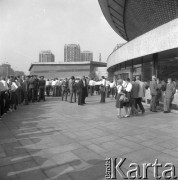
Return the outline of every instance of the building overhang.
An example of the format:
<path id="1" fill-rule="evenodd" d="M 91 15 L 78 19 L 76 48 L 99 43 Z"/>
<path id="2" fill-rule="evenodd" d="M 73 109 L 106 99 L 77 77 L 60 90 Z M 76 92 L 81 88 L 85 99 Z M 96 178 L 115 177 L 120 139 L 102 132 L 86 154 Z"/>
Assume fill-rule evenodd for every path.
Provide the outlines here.
<path id="1" fill-rule="evenodd" d="M 124 21 L 125 2 L 125 0 L 119 0 L 121 1 L 114 0 L 110 1 L 106 0 L 98 0 L 103 14 L 110 25 L 114 30 L 114 31 L 118 34 L 124 39 L 128 41 L 128 39 L 125 28 Z"/>
<path id="2" fill-rule="evenodd" d="M 107 69 L 120 63 L 137 58 L 141 57 L 160 52 L 166 51 L 166 50 L 178 48 L 178 19 L 175 19 L 146 33 L 142 35 L 127 43 L 117 50 L 110 54 L 110 55 L 107 60 Z"/>

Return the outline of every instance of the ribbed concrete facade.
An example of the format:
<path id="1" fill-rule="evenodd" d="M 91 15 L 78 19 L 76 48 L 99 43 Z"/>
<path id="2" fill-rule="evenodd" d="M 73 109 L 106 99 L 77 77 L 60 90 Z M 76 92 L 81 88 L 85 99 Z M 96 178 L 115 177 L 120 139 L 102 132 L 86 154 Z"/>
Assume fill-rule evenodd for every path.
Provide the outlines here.
<path id="1" fill-rule="evenodd" d="M 143 81 L 147 81 L 151 80 L 151 76 L 155 75 L 162 80 L 166 80 L 170 77 L 177 81 L 178 81 L 178 11 L 178 0 L 126 0 L 98 0 L 102 11 L 106 19 L 111 26 L 115 31 L 119 35 L 123 38 L 128 41 L 127 43 L 110 54 L 107 61 L 107 68 L 110 77 L 117 76 L 123 79 L 134 76 L 140 76 Z"/>

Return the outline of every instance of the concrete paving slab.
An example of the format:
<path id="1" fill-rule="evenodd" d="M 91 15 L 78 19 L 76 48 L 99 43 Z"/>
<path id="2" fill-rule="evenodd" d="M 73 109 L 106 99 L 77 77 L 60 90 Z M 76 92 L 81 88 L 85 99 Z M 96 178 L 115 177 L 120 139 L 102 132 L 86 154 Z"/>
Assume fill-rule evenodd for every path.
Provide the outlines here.
<path id="1" fill-rule="evenodd" d="M 60 98 L 47 98 L 45 102 L 31 104 L 28 106 L 20 106 L 17 112 L 9 113 L 0 120 L 0 180 L 1 176 L 5 179 L 23 180 L 36 178 L 42 180 L 104 180 L 105 170 L 105 158 L 116 158 L 125 157 L 126 161 L 123 166 L 124 170 L 129 170 L 129 164 L 133 162 L 143 163 L 153 161 L 157 158 L 161 163 L 172 162 L 178 169 L 178 115 L 173 113 L 165 114 L 161 112 L 151 114 L 146 106 L 146 112 L 144 116 L 140 115 L 136 117 L 118 119 L 116 115 L 115 101 L 107 98 L 105 104 L 99 104 L 100 96 L 93 96 L 86 99 L 87 104 L 81 108 L 75 103 L 71 104 L 67 102 L 62 102 Z M 150 177 L 153 172 L 150 169 L 149 173 Z"/>

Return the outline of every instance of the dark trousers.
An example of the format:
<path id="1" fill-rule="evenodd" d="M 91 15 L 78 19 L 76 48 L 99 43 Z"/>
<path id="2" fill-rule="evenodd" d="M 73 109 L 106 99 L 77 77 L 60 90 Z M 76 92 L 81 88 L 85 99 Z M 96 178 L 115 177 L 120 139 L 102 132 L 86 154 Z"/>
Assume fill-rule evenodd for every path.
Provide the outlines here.
<path id="1" fill-rule="evenodd" d="M 16 91 L 16 92 L 18 99 L 18 104 L 21 104 L 21 87 L 18 87 Z"/>
<path id="2" fill-rule="evenodd" d="M 45 101 L 45 92 L 43 87 L 39 88 L 39 100 L 38 101 L 42 100 Z"/>
<path id="3" fill-rule="evenodd" d="M 57 91 L 57 86 L 53 86 L 53 96 L 56 97 Z"/>
<path id="4" fill-rule="evenodd" d="M 46 95 L 49 96 L 50 94 L 50 85 L 47 85 L 46 88 Z"/>
<path id="5" fill-rule="evenodd" d="M 82 95 L 82 104 L 85 104 L 85 99 L 86 97 L 83 93 Z"/>
<path id="6" fill-rule="evenodd" d="M 110 91 L 109 86 L 106 86 L 106 93 L 105 93 L 107 98 L 109 98 L 109 89 Z"/>
<path id="7" fill-rule="evenodd" d="M 28 105 L 29 101 L 28 103 L 28 92 L 27 91 L 23 91 L 24 97 L 24 105 Z"/>
<path id="8" fill-rule="evenodd" d="M 131 115 L 137 115 L 138 114 L 137 107 L 137 98 L 131 98 Z"/>
<path id="9" fill-rule="evenodd" d="M 1 117 L 1 98 L 2 100 L 1 95 L 1 91 L 0 94 L 0 119 Z"/>
<path id="10" fill-rule="evenodd" d="M 99 102 L 104 103 L 105 101 L 105 91 L 100 91 L 101 95 L 101 101 Z"/>
<path id="11" fill-rule="evenodd" d="M 66 89 L 65 88 L 62 92 L 62 102 L 64 98 L 65 95 L 65 101 L 67 101 L 68 90 Z"/>
<path id="12" fill-rule="evenodd" d="M 4 113 L 4 101 L 2 96 L 2 92 L 0 92 L 0 118 Z"/>
<path id="13" fill-rule="evenodd" d="M 35 102 L 34 101 L 34 88 L 30 88 L 29 91 L 29 101 Z"/>
<path id="14" fill-rule="evenodd" d="M 2 92 L 2 96 L 4 109 L 3 112 L 5 113 L 9 110 L 10 106 L 10 103 L 9 94 L 6 90 L 6 92 Z"/>
<path id="15" fill-rule="evenodd" d="M 38 99 L 38 88 L 34 88 L 34 101 L 37 101 Z"/>
<path id="16" fill-rule="evenodd" d="M 90 95 L 92 96 L 94 92 L 94 86 L 90 86 Z"/>
<path id="17" fill-rule="evenodd" d="M 142 104 L 142 98 L 140 97 L 136 99 L 136 104 L 138 105 L 142 112 L 145 112 L 145 110 Z"/>
<path id="18" fill-rule="evenodd" d="M 151 95 L 150 109 L 150 111 L 156 111 L 156 95 Z"/>
<path id="19" fill-rule="evenodd" d="M 169 112 L 170 112 L 171 108 L 171 105 L 173 98 L 169 97 L 165 97 L 164 100 L 164 111 Z"/>
<path id="20" fill-rule="evenodd" d="M 16 110 L 17 108 L 17 99 L 16 92 L 14 91 L 10 91 L 10 105 L 11 109 L 12 109 Z"/>
<path id="21" fill-rule="evenodd" d="M 110 88 L 110 92 L 112 96 L 113 98 L 115 94 L 115 88 Z"/>
<path id="22" fill-rule="evenodd" d="M 78 93 L 78 105 L 82 105 L 83 104 L 82 99 L 82 91 L 81 91 L 79 92 Z"/>

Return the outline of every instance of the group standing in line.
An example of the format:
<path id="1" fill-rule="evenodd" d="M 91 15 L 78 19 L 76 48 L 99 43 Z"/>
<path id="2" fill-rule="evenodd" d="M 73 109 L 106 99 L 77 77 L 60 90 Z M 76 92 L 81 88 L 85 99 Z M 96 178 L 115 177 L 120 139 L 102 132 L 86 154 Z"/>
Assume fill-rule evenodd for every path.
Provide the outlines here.
<path id="1" fill-rule="evenodd" d="M 111 81 L 103 76 L 97 81 L 92 78 L 90 79 L 84 76 L 81 78 L 76 78 L 72 75 L 71 78 L 60 79 L 56 78 L 52 80 L 44 80 L 43 76 L 38 77 L 35 75 L 32 76 L 16 77 L 11 76 L 6 78 L 1 78 L 0 83 L 0 117 L 4 115 L 8 112 L 16 111 L 18 105 L 22 104 L 27 105 L 31 102 L 38 102 L 42 100 L 45 101 L 45 96 L 61 96 L 63 101 L 67 101 L 69 95 L 69 103 L 74 103 L 78 102 L 78 106 L 82 106 L 86 104 L 85 100 L 89 93 L 92 97 L 96 91 L 96 95 L 101 95 L 100 103 L 105 103 L 105 99 L 111 97 L 116 99 L 117 116 L 120 118 L 125 117 L 136 116 L 140 111 L 143 115 L 145 112 L 144 106 L 142 104 L 142 100 L 145 96 L 146 89 L 150 88 L 151 101 L 150 104 L 150 111 L 156 112 L 159 105 L 161 93 L 163 92 L 164 96 L 164 113 L 169 113 L 176 89 L 176 86 L 169 77 L 167 83 L 158 81 L 160 80 L 154 76 L 152 76 L 152 80 L 149 84 L 141 81 L 139 76 L 133 77 L 131 81 L 128 77 L 126 80 L 120 79 L 116 79 L 116 78 Z M 123 107 L 125 110 L 125 115 L 120 114 Z"/>

